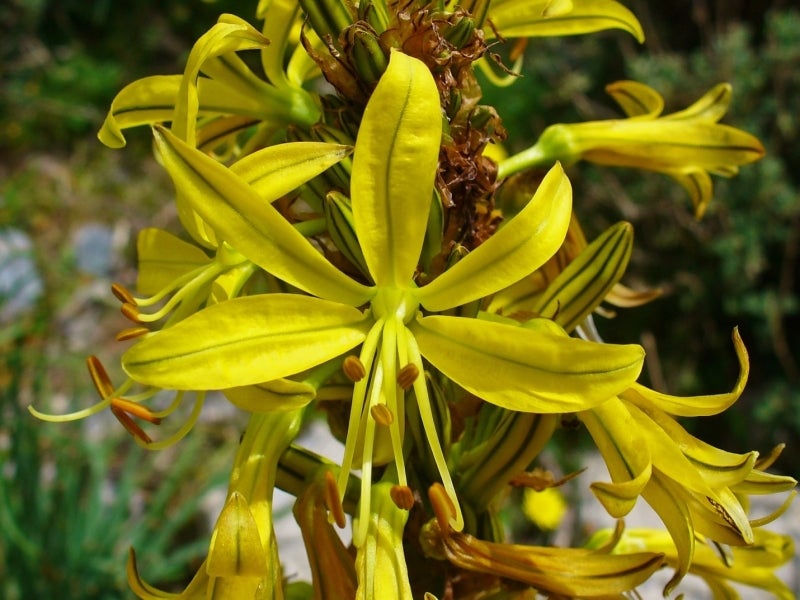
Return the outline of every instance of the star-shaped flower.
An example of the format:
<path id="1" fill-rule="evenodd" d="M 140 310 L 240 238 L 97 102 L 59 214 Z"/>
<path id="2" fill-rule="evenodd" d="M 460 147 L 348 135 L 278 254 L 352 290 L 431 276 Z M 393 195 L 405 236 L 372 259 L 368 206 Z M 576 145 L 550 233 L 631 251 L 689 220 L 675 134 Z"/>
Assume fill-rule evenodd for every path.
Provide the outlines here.
<path id="1" fill-rule="evenodd" d="M 231 170 L 166 131 L 156 130 L 157 149 L 179 192 L 222 239 L 262 269 L 307 293 L 250 295 L 213 305 L 161 332 L 145 337 L 124 354 L 123 367 L 134 380 L 148 385 L 177 389 L 222 389 L 268 381 L 297 374 L 338 357 L 360 345 L 358 365 L 363 366 L 363 375 L 354 387 L 347 439 L 339 486 L 342 491 L 353 463 L 361 462 L 362 484 L 359 526 L 353 536 L 359 546 L 367 534 L 372 469 L 381 443 L 387 441 L 398 472 L 398 485 L 407 486 L 403 455 L 404 391 L 412 387 L 442 482 L 456 509 L 453 525 L 457 531 L 464 526 L 455 492 L 435 428 L 425 379 L 423 358 L 463 388 L 486 401 L 513 410 L 546 413 L 572 412 L 591 408 L 629 387 L 639 374 L 644 354 L 640 347 L 595 344 L 544 329 L 533 331 L 493 321 L 435 314 L 487 296 L 515 282 L 539 267 L 562 243 L 571 215 L 571 185 L 558 164 L 551 170 L 528 205 L 491 238 L 430 283 L 419 288 L 415 278 L 433 192 L 441 134 L 441 114 L 437 88 L 426 65 L 396 51 L 366 108 L 354 150 L 351 196 L 355 232 L 374 285 L 365 285 L 338 271 L 317 249 Z"/>

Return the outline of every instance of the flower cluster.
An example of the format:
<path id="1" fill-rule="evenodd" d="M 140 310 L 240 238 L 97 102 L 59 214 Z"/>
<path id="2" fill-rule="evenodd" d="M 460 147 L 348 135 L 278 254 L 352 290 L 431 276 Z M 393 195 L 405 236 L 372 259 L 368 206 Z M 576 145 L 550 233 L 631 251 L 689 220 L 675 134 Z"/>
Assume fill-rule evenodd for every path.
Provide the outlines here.
<path id="1" fill-rule="evenodd" d="M 641 83 L 619 82 L 608 87 L 628 119 L 549 126 L 532 148 L 499 161 L 492 158 L 507 135 L 496 109 L 482 104 L 477 70 L 506 86 L 523 67 L 521 57 L 500 78 L 487 48 L 510 38 L 584 34 L 613 27 L 643 39 L 636 17 L 614 0 L 466 0 L 462 2 L 361 0 L 260 0 L 261 31 L 242 18 L 225 14 L 193 47 L 183 74 L 140 79 L 119 92 L 98 137 L 110 147 L 123 147 L 125 128 L 151 125 L 158 159 L 174 182 L 176 210 L 189 241 L 155 228 L 141 232 L 138 242 L 139 276 L 135 292 L 113 286 L 132 325 L 117 336 L 133 342 L 121 360 L 127 379 L 117 388 L 94 356 L 87 363 L 102 400 L 92 408 L 62 416 L 36 415 L 52 420 L 82 418 L 108 408 L 139 443 L 156 450 L 189 433 L 211 389 L 251 415 L 232 470 L 227 500 L 214 529 L 206 561 L 182 595 L 165 594 L 143 581 L 132 553 L 128 581 L 139 598 L 277 598 L 306 589 L 284 580 L 272 520 L 272 491 L 276 485 L 296 496 L 295 510 L 311 563 L 313 598 L 527 598 L 538 592 L 560 598 L 619 597 L 668 564 L 675 570 L 668 592 L 690 571 L 778 590 L 766 562 L 742 560 L 732 568 L 703 544 L 734 545 L 734 556 L 760 544 L 789 544 L 747 517 L 748 495 L 791 491 L 795 481 L 764 471 L 777 456 L 726 453 L 691 436 L 674 418 L 714 414 L 735 403 L 747 380 L 748 358 L 737 333 L 733 335 L 742 373 L 732 392 L 695 398 L 670 397 L 637 384 L 645 353 L 640 346 L 603 343 L 592 321 L 602 302 L 624 307 L 650 301 L 658 292 L 636 292 L 620 284 L 633 247 L 632 225 L 620 222 L 589 242 L 583 234 L 564 167 L 581 160 L 664 172 L 688 189 L 699 217 L 713 194 L 709 172 L 729 176 L 764 153 L 758 139 L 718 122 L 728 106 L 731 88 L 722 84 L 685 110 L 662 117 L 662 97 Z M 581 549 L 507 545 L 498 514 L 511 485 L 543 490 L 559 482 L 528 470 L 562 422 L 583 423 L 607 463 L 612 481 L 591 484 L 609 514 L 622 519 L 642 496 L 664 521 L 668 537 L 621 529 Z M 323 414 L 345 448 L 340 465 L 297 445 L 294 439 L 311 413 Z M 521 201 L 503 203 L 502 185 L 512 174 L 542 168 L 539 185 Z M 169 421 L 187 394 L 195 399 L 190 418 L 155 442 L 140 424 Z M 166 389 L 175 400 L 164 410 L 151 409 L 152 399 Z M 336 534 L 352 515 L 352 552 Z M 259 52 L 260 70 L 240 54 Z"/>

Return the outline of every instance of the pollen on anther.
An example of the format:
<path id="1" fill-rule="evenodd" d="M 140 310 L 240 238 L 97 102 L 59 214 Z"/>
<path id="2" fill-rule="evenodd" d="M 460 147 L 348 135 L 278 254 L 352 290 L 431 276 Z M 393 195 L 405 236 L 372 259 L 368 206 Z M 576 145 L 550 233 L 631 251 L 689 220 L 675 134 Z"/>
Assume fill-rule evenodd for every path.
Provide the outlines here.
<path id="1" fill-rule="evenodd" d="M 364 365 L 358 357 L 354 355 L 349 355 L 344 359 L 342 368 L 346 376 L 353 382 L 357 382 L 363 379 L 366 375 L 366 369 Z"/>
<path id="2" fill-rule="evenodd" d="M 143 327 L 134 327 L 125 329 L 117 333 L 116 338 L 117 341 L 125 341 L 139 337 L 146 334 L 150 332 L 149 328 Z"/>
<path id="3" fill-rule="evenodd" d="M 409 363 L 400 369 L 397 376 L 397 382 L 404 391 L 409 389 L 414 383 L 419 376 L 419 369 L 415 364 Z"/>
<path id="4" fill-rule="evenodd" d="M 111 408 L 114 409 L 123 411 L 128 414 L 132 415 L 157 425 L 161 423 L 162 419 L 154 415 L 151 411 L 141 404 L 127 400 L 123 398 L 114 398 L 111 402 Z"/>
<path id="5" fill-rule="evenodd" d="M 86 358 L 87 368 L 91 378 L 100 396 L 105 399 L 112 395 L 114 391 L 114 387 L 105 369 L 99 359 L 96 356 L 92 355 Z"/>
<path id="6" fill-rule="evenodd" d="M 394 485 L 390 490 L 390 496 L 394 504 L 399 508 L 403 510 L 410 510 L 414 505 L 414 497 L 412 489 L 410 487 L 401 485 Z"/>
<path id="7" fill-rule="evenodd" d="M 121 307 L 121 313 L 128 319 L 135 323 L 140 323 L 139 317 L 139 313 L 135 305 L 130 303 L 123 303 Z"/>
<path id="8" fill-rule="evenodd" d="M 386 427 L 390 426 L 394 420 L 394 416 L 389 408 L 384 404 L 375 404 L 370 409 L 370 413 L 375 422 Z"/>
<path id="9" fill-rule="evenodd" d="M 134 422 L 130 415 L 122 409 L 111 405 L 111 412 L 129 433 L 134 437 L 147 444 L 151 444 L 152 440 L 140 426 Z"/>
<path id="10" fill-rule="evenodd" d="M 119 300 L 124 304 L 131 304 L 135 305 L 136 301 L 132 294 L 123 286 L 114 282 L 111 286 L 111 290 L 115 297 Z"/>
<path id="11" fill-rule="evenodd" d="M 339 493 L 336 479 L 330 471 L 326 471 L 325 476 L 325 488 L 324 501 L 326 506 L 330 512 L 336 524 L 339 528 L 344 528 L 346 524 L 345 514 Z"/>

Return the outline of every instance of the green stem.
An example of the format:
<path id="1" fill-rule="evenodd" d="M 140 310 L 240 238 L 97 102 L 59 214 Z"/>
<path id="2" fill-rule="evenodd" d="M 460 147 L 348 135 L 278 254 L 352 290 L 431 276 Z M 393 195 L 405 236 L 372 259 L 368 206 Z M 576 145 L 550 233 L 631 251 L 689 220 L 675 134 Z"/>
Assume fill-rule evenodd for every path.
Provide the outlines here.
<path id="1" fill-rule="evenodd" d="M 519 153 L 501 161 L 498 165 L 498 174 L 497 179 L 500 180 L 532 167 L 549 165 L 555 162 L 556 158 L 548 154 L 538 142 L 535 145 Z"/>

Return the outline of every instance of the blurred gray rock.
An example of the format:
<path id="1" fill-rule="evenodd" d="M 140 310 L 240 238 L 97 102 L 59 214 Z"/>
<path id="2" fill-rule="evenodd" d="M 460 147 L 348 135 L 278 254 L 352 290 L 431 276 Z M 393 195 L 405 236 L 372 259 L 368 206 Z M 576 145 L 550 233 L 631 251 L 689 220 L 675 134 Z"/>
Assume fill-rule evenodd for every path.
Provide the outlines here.
<path id="1" fill-rule="evenodd" d="M 0 325 L 8 324 L 32 310 L 36 302 L 43 293 L 43 283 L 36 265 L 33 244 L 29 236 L 20 230 L 10 228 L 0 230 Z"/>

